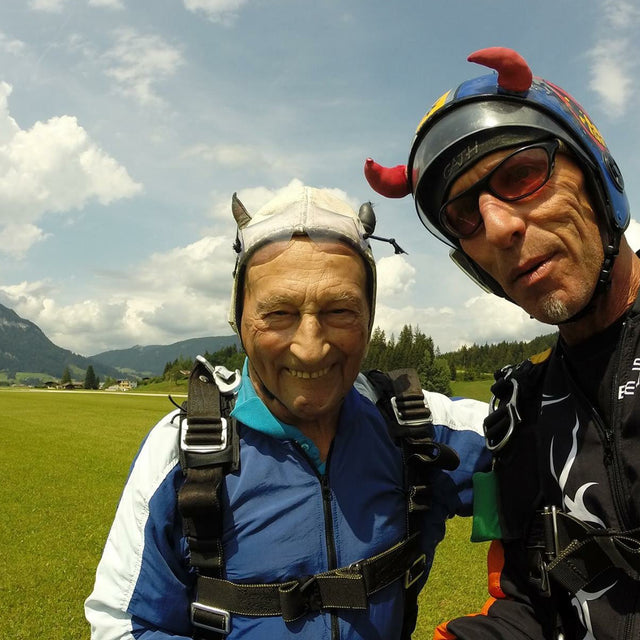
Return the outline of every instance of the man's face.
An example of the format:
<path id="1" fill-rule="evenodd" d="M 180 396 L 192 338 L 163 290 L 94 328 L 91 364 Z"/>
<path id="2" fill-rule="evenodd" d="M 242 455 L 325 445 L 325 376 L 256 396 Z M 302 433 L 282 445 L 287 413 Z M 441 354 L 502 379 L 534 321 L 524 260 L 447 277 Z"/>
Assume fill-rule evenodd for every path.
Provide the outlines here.
<path id="1" fill-rule="evenodd" d="M 306 238 L 295 238 L 290 241 L 270 244 L 258 250 L 250 260 L 245 278 L 241 336 L 249 361 L 251 377 L 257 393 L 276 417 L 287 423 L 299 426 L 303 423 L 337 418 L 343 400 L 358 374 L 368 341 L 369 307 L 366 292 L 366 275 L 363 260 L 346 245 L 335 241 L 313 242 Z"/>
<path id="2" fill-rule="evenodd" d="M 567 155 L 557 153 L 555 168 L 548 182 L 538 191 L 526 198 L 513 202 L 504 202 L 485 191 L 479 195 L 479 207 L 484 223 L 472 237 L 460 240 L 463 251 L 498 282 L 511 299 L 539 321 L 556 324 L 571 317 L 587 304 L 593 292 L 603 259 L 602 240 L 594 212 L 586 192 L 583 173 Z M 465 190 L 485 175 L 513 150 L 503 150 L 490 155 L 480 161 L 453 183 L 449 198 Z"/>

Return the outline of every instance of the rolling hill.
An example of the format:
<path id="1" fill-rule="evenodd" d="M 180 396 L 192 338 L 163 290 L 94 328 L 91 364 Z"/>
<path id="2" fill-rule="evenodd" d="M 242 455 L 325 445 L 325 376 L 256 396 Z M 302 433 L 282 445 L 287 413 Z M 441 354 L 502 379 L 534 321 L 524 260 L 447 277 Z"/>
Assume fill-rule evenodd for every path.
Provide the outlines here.
<path id="1" fill-rule="evenodd" d="M 79 376 L 78 370 L 85 371 L 89 365 L 93 365 L 95 373 L 99 376 L 120 377 L 120 371 L 108 365 L 100 363 L 57 346 L 45 335 L 39 327 L 32 322 L 22 318 L 12 310 L 0 303 L 0 371 L 8 372 L 8 377 L 13 378 L 16 372 L 25 372 L 45 374 L 54 378 L 60 378 L 65 368 L 68 367 L 75 372 L 74 378 Z"/>
<path id="2" fill-rule="evenodd" d="M 130 372 L 140 377 L 162 375 L 166 362 L 171 362 L 179 358 L 195 358 L 197 354 L 212 353 L 225 347 L 233 345 L 240 346 L 239 340 L 236 335 L 196 338 L 186 340 L 167 345 L 135 346 L 127 349 L 111 350 L 96 354 L 90 358 L 93 360 L 109 366 L 115 367 L 123 372 Z"/>

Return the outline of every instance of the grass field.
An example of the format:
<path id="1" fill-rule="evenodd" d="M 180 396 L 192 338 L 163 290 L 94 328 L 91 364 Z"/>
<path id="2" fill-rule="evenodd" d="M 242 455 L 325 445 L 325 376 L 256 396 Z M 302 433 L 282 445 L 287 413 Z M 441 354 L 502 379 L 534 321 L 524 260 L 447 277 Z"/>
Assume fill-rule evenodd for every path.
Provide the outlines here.
<path id="1" fill-rule="evenodd" d="M 3 514 L 0 526 L 0 637 L 15 640 L 46 638 L 50 640 L 80 640 L 90 637 L 83 613 L 83 601 L 92 589 L 94 574 L 129 466 L 145 433 L 171 406 L 166 397 L 125 394 L 0 390 L 0 436 L 2 440 L 0 504 Z M 418 631 L 413 636 L 418 640 L 430 639 L 434 625 L 457 614 L 477 610 L 484 598 L 486 546 L 468 544 L 469 520 L 455 519 L 449 523 L 447 539 L 439 548 L 431 578 L 421 597 L 421 611 Z"/>

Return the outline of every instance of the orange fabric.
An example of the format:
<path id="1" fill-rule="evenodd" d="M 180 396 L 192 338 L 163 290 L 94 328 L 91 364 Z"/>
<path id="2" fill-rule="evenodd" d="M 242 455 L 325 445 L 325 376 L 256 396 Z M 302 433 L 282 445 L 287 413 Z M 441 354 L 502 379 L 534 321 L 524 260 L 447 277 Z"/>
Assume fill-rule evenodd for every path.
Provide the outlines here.
<path id="1" fill-rule="evenodd" d="M 504 549 L 500 540 L 495 540 L 491 542 L 489 550 L 487 562 L 488 568 L 488 589 L 490 594 L 495 598 L 506 598 L 501 586 L 501 577 L 504 566 Z"/>
<path id="2" fill-rule="evenodd" d="M 487 615 L 490 608 L 495 603 L 497 599 L 501 599 L 506 597 L 501 587 L 500 582 L 501 577 L 504 566 L 504 550 L 502 544 L 499 540 L 493 540 L 489 549 L 487 561 L 488 575 L 488 588 L 491 597 L 487 599 L 479 613 L 468 614 L 468 617 L 479 615 Z M 448 621 L 440 624 L 434 631 L 433 640 L 456 640 L 456 636 L 447 630 Z"/>

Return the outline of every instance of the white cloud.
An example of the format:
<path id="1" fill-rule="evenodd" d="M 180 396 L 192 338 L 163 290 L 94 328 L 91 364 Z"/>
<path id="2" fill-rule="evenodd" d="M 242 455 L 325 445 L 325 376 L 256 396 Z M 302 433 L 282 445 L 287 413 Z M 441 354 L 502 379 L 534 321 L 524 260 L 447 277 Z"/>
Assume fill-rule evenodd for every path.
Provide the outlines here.
<path id="1" fill-rule="evenodd" d="M 640 250 L 640 223 L 633 219 L 631 219 L 628 227 L 625 232 L 625 236 L 631 248 L 635 251 Z"/>
<path id="2" fill-rule="evenodd" d="M 69 2 L 69 0 L 29 0 L 29 8 L 35 11 L 38 11 L 46 13 L 61 13 Z M 88 0 L 87 4 L 91 7 L 113 9 L 123 9 L 124 7 L 122 0 Z"/>
<path id="3" fill-rule="evenodd" d="M 35 242 L 45 237 L 36 224 L 46 213 L 65 212 L 81 208 L 91 200 L 106 204 L 118 199 L 133 196 L 141 190 L 141 186 L 133 181 L 125 169 L 96 145 L 73 116 L 54 117 L 45 122 L 36 122 L 29 130 L 21 130 L 9 113 L 8 98 L 12 89 L 7 83 L 0 82 L 0 235 L 4 238 L 11 235 L 13 241 L 0 243 L 0 252 L 22 255 Z"/>
<path id="4" fill-rule="evenodd" d="M 602 4 L 606 20 L 612 29 L 626 29 L 640 18 L 640 11 L 634 3 L 623 0 L 604 0 Z"/>
<path id="5" fill-rule="evenodd" d="M 233 168 L 247 166 L 257 163 L 264 167 L 267 163 L 266 159 L 261 151 L 249 145 L 229 144 L 225 144 L 209 145 L 201 143 L 188 148 L 182 153 L 182 157 L 186 158 L 195 157 L 202 161 L 211 162 L 226 167 Z"/>
<path id="6" fill-rule="evenodd" d="M 637 84 L 634 79 L 638 65 L 636 51 L 637 30 L 640 22 L 640 10 L 633 4 L 624 0 L 603 0 L 601 3 L 603 18 L 600 24 L 600 33 L 596 43 L 588 55 L 592 61 L 590 87 L 599 95 L 604 107 L 612 115 L 618 117 L 625 114 Z"/>
<path id="7" fill-rule="evenodd" d="M 13 55 L 22 55 L 26 48 L 26 44 L 22 41 L 9 36 L 4 33 L 0 32 L 0 50 Z"/>
<path id="8" fill-rule="evenodd" d="M 41 229 L 32 224 L 9 223 L 4 227 L 0 225 L 0 251 L 15 258 L 22 258 L 25 254 L 32 246 L 48 237 Z"/>
<path id="9" fill-rule="evenodd" d="M 183 55 L 179 49 L 170 45 L 157 35 L 142 35 L 131 29 L 121 29 L 116 34 L 116 41 L 114 46 L 103 55 L 111 66 L 107 69 L 106 74 L 114 79 L 122 93 L 134 99 L 143 106 L 161 106 L 164 102 L 156 92 L 155 85 L 164 79 L 172 76 L 184 62 Z"/>
<path id="10" fill-rule="evenodd" d="M 590 88 L 594 90 L 600 97 L 606 109 L 614 116 L 619 116 L 623 115 L 630 98 L 633 84 L 629 54 L 630 50 L 629 41 L 622 38 L 616 41 L 609 40 L 600 42 L 591 50 L 592 62 Z"/>
<path id="11" fill-rule="evenodd" d="M 29 4 L 29 8 L 35 11 L 39 11 L 49 13 L 60 13 L 64 8 L 67 0 L 30 0 Z"/>
<path id="12" fill-rule="evenodd" d="M 483 294 L 471 298 L 460 307 L 424 307 L 408 306 L 401 308 L 393 308 L 379 303 L 377 307 L 375 325 L 384 330 L 388 339 L 392 334 L 397 337 L 404 325 L 412 325 L 433 338 L 435 345 L 443 352 L 456 350 L 465 345 L 509 341 L 529 340 L 536 336 L 555 332 L 555 327 L 542 324 L 532 319 L 514 304 L 490 294 Z"/>
<path id="13" fill-rule="evenodd" d="M 392 296 L 408 292 L 415 283 L 414 277 L 417 270 L 401 255 L 394 255 L 381 258 L 377 262 L 378 299 L 383 300 Z"/>
<path id="14" fill-rule="evenodd" d="M 219 22 L 228 24 L 234 20 L 240 8 L 247 3 L 247 0 L 184 0 L 184 5 L 187 10 L 197 13 L 202 13 L 210 20 L 214 22 Z"/>
<path id="15" fill-rule="evenodd" d="M 64 305 L 56 302 L 59 293 L 52 282 L 43 281 L 0 287 L 0 300 L 23 317 L 37 324 L 55 344 L 86 355 L 91 355 L 104 350 L 129 347 L 138 344 L 165 344 L 192 337 L 211 335 L 230 335 L 232 331 L 227 321 L 234 260 L 230 237 L 205 237 L 195 243 L 163 253 L 157 253 L 125 274 L 112 274 L 106 290 L 97 293 L 98 297 L 86 299 Z M 108 275 L 103 274 L 102 281 L 109 280 Z"/>
<path id="16" fill-rule="evenodd" d="M 115 9 L 119 10 L 124 9 L 124 5 L 122 0 L 89 0 L 88 5 L 99 8 Z"/>

